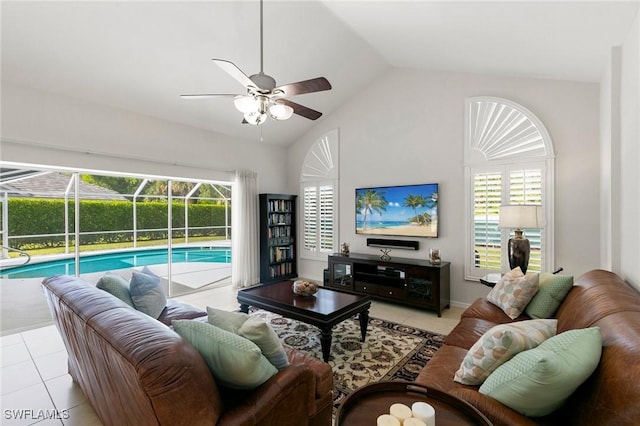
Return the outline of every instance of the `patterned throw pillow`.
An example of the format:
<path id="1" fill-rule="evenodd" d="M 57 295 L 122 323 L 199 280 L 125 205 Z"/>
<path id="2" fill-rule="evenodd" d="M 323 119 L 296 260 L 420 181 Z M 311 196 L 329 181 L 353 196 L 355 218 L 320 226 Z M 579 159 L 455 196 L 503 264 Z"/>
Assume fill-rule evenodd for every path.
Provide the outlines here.
<path id="1" fill-rule="evenodd" d="M 481 385 L 491 373 L 500 366 L 522 351 L 534 348 L 556 334 L 557 320 L 553 319 L 536 319 L 495 326 L 483 334 L 479 340 L 471 347 L 463 360 L 459 369 L 454 376 L 454 381 L 467 385 Z"/>
<path id="2" fill-rule="evenodd" d="M 495 399 L 526 416 L 535 417 L 548 415 L 562 406 L 568 397 L 594 372 L 600 361 L 602 350 L 602 338 L 598 326 L 589 328 L 569 330 L 550 338 L 535 348 L 520 353 L 494 371 L 480 387 L 479 392 Z"/>
<path id="3" fill-rule="evenodd" d="M 525 309 L 526 314 L 533 318 L 551 318 L 555 313 L 559 306 L 573 286 L 573 277 L 568 275 L 562 275 L 547 273 L 540 273 L 539 289 Z"/>
<path id="4" fill-rule="evenodd" d="M 538 290 L 539 284 L 539 273 L 533 273 L 524 275 L 519 267 L 517 267 L 504 275 L 493 288 L 487 296 L 488 301 L 502 309 L 506 315 L 513 319 L 517 318 L 523 311 Z"/>

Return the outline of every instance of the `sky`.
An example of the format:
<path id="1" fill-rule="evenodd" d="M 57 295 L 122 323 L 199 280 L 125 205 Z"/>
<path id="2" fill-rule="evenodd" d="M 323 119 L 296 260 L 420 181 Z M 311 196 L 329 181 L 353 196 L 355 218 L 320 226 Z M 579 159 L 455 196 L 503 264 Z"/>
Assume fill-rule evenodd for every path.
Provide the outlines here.
<path id="1" fill-rule="evenodd" d="M 411 185 L 403 186 L 381 187 L 356 189 L 356 197 L 361 191 L 363 194 L 366 189 L 376 190 L 380 194 L 384 193 L 385 198 L 389 203 L 386 210 L 382 212 L 382 216 L 375 211 L 373 213 L 372 220 L 379 220 L 383 217 L 387 221 L 405 221 L 415 215 L 413 208 L 404 206 L 404 202 L 408 195 L 421 195 L 428 199 L 432 193 L 438 192 L 438 184 L 425 184 L 423 185 Z M 420 213 L 427 211 L 425 207 L 417 208 L 417 212 Z M 357 212 L 359 221 L 363 219 L 362 212 Z"/>

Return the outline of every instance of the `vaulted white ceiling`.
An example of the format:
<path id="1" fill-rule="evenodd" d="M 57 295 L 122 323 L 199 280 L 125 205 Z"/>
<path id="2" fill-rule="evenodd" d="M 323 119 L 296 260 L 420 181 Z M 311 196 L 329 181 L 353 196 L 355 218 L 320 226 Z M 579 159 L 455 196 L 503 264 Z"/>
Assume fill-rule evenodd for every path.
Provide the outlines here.
<path id="1" fill-rule="evenodd" d="M 638 1 L 619 2 L 425 1 L 286 1 L 264 0 L 264 71 L 282 84 L 324 76 L 334 85 L 331 91 L 297 96 L 293 100 L 328 115 L 362 90 L 376 90 L 372 82 L 389 67 L 397 67 L 596 82 L 600 80 L 611 47 L 623 42 L 638 11 Z M 218 1 L 60 2 L 2 1 L 2 84 L 24 86 L 152 116 L 252 141 L 263 135 L 265 142 L 288 145 L 314 126 L 312 121 L 296 116 L 284 122 L 269 121 L 260 128 L 241 123 L 242 118 L 229 98 L 186 100 L 178 96 L 184 93 L 244 93 L 244 88 L 211 62 L 211 58 L 229 59 L 249 75 L 259 72 L 259 2 L 255 0 Z"/>

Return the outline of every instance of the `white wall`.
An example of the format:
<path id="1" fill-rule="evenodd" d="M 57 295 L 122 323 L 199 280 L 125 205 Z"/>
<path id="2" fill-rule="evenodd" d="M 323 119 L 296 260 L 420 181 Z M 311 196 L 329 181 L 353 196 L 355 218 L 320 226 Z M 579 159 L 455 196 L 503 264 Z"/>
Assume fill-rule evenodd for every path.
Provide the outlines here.
<path id="1" fill-rule="evenodd" d="M 627 37 L 621 46 L 616 46 L 611 49 L 609 60 L 604 69 L 604 75 L 601 85 L 601 186 L 602 236 L 601 267 L 615 272 L 640 291 L 640 170 L 640 71 L 640 15 L 637 15 Z"/>
<path id="2" fill-rule="evenodd" d="M 296 193 L 302 163 L 307 151 L 316 139 L 329 130 L 338 128 L 340 136 L 339 238 L 341 242 L 350 242 L 352 252 L 378 253 L 377 249 L 366 247 L 366 237 L 354 235 L 354 191 L 355 187 L 436 182 L 440 184 L 440 237 L 436 239 L 421 239 L 419 252 L 392 250 L 392 256 L 426 258 L 429 248 L 440 248 L 444 260 L 451 262 L 451 293 L 454 303 L 467 304 L 488 292 L 488 287 L 463 280 L 464 232 L 463 150 L 464 130 L 464 101 L 467 97 L 484 95 L 503 97 L 521 104 L 533 112 L 547 128 L 554 144 L 556 155 L 555 267 L 564 267 L 565 273 L 578 275 L 599 265 L 599 89 L 598 84 L 535 79 L 495 77 L 461 73 L 427 72 L 404 69 L 392 69 L 336 112 L 323 118 L 317 126 L 289 150 L 289 191 Z M 299 275 L 320 279 L 327 262 L 302 259 L 299 266 Z"/>
<path id="3" fill-rule="evenodd" d="M 280 192 L 285 185 L 286 174 L 282 166 L 285 152 L 284 148 L 234 138 L 102 105 L 94 104 L 58 95 L 10 85 L 2 83 L 2 160 L 16 162 L 175 177 L 218 180 L 230 180 L 234 169 L 251 169 L 258 172 L 260 192 Z"/>
<path id="4" fill-rule="evenodd" d="M 640 291 L 640 117 L 640 14 L 638 14 L 622 47 L 620 83 L 620 237 L 619 241 L 620 267 L 618 274 L 629 283 Z"/>
<path id="5" fill-rule="evenodd" d="M 618 219 L 620 215 L 620 100 L 621 47 L 616 47 L 611 50 L 608 62 L 604 68 L 603 77 L 600 84 L 600 153 L 601 157 L 600 174 L 601 199 L 600 206 L 601 217 L 600 232 L 600 258 L 600 267 L 607 270 L 616 271 L 620 268 L 619 242 L 620 234 L 620 223 Z"/>

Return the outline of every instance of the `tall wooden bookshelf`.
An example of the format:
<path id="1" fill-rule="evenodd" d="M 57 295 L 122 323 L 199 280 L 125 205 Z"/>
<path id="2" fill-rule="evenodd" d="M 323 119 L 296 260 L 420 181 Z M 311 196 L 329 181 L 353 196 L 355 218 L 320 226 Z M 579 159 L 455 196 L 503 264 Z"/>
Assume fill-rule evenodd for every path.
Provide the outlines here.
<path id="1" fill-rule="evenodd" d="M 259 194 L 260 222 L 260 283 L 266 283 L 280 281 L 297 277 L 296 244 L 296 195 L 276 194 Z"/>

